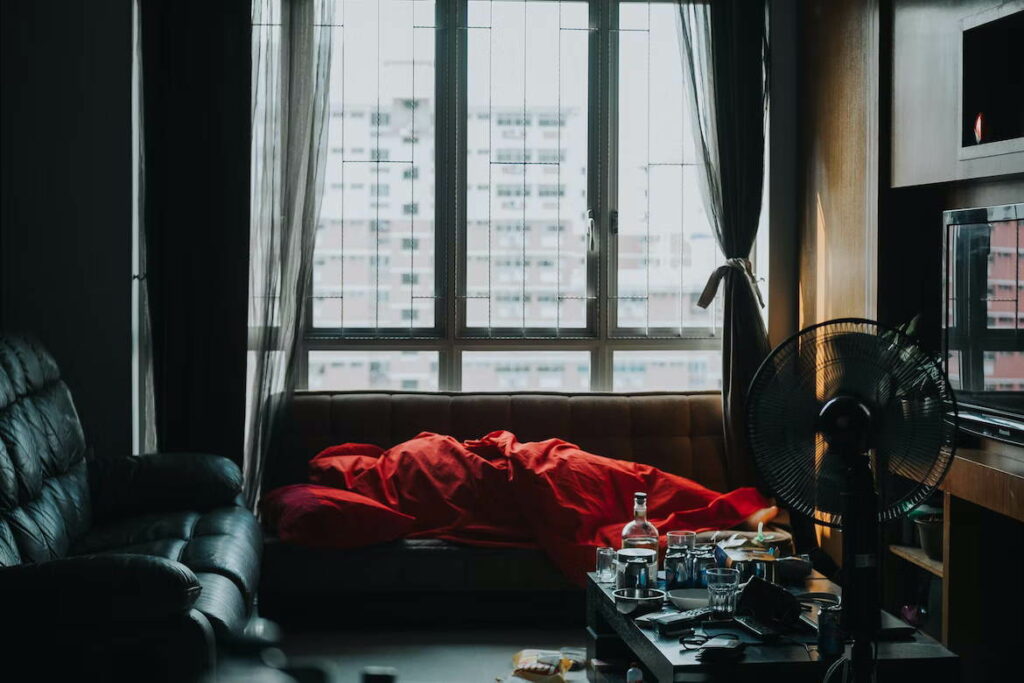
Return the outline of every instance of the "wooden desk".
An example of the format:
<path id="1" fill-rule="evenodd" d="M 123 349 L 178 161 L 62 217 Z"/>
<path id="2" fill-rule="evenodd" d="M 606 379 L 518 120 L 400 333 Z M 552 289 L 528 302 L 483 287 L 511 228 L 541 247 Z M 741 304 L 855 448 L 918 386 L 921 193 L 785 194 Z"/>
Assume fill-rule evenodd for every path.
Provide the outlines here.
<path id="1" fill-rule="evenodd" d="M 958 448 L 952 465 L 940 487 L 947 495 L 971 502 L 1020 522 L 1024 522 L 1024 449 L 989 441 L 984 448 Z"/>

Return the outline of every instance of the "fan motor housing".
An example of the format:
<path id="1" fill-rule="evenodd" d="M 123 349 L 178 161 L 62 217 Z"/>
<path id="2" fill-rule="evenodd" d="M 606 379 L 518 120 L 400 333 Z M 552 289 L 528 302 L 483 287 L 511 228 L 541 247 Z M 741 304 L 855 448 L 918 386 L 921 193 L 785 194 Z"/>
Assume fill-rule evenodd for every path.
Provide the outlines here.
<path id="1" fill-rule="evenodd" d="M 873 416 L 870 408 L 856 397 L 848 395 L 840 395 L 829 400 L 822 408 L 819 414 L 819 428 L 829 443 L 830 449 L 846 457 L 861 455 L 872 446 L 873 424 Z"/>

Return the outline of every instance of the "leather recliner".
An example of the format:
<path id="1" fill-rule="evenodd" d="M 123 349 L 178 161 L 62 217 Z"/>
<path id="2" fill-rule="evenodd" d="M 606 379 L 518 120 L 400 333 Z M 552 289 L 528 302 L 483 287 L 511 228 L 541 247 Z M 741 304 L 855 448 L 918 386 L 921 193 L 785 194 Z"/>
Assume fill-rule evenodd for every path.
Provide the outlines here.
<path id="1" fill-rule="evenodd" d="M 0 613 L 11 636 L 3 638 L 6 662 L 23 655 L 33 674 L 23 680 L 48 680 L 53 674 L 72 672 L 80 680 L 192 680 L 213 666 L 217 643 L 240 633 L 252 616 L 262 551 L 261 531 L 255 518 L 241 503 L 241 475 L 236 464 L 219 456 L 190 453 L 90 457 L 72 399 L 52 357 L 32 339 L 0 335 Z"/>

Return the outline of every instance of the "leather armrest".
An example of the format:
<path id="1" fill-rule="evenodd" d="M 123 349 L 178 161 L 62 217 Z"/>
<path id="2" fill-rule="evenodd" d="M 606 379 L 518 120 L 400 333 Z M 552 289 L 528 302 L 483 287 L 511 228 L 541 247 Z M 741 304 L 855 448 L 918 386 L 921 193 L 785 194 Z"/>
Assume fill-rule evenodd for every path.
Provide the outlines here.
<path id="1" fill-rule="evenodd" d="M 226 505 L 233 505 L 242 488 L 242 477 L 238 467 L 226 458 L 210 454 L 194 453 L 159 453 L 115 458 L 98 458 L 90 462 L 90 482 L 94 512 L 101 517 L 117 517 L 129 514 L 175 510 L 203 510 Z"/>
<path id="2" fill-rule="evenodd" d="M 102 554 L 81 556 L 34 564 L 26 564 L 0 569 L 0 601 L 5 615 L 14 624 L 26 622 L 46 622 L 63 625 L 133 621 L 149 621 L 188 614 L 201 592 L 201 585 L 193 572 L 181 563 L 161 557 L 130 554 Z"/>

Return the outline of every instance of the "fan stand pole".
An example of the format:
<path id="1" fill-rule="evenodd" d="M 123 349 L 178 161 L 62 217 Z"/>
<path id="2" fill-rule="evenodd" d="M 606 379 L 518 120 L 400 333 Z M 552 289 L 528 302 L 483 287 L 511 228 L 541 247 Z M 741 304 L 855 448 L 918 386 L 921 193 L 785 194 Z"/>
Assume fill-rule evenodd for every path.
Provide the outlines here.
<path id="1" fill-rule="evenodd" d="M 846 481 L 842 494 L 843 502 L 843 567 L 842 628 L 853 640 L 851 659 L 853 679 L 856 683 L 867 683 L 873 680 L 875 660 L 873 646 L 880 624 L 878 549 L 879 544 L 878 499 L 869 465 L 869 459 L 865 454 L 849 459 Z"/>

